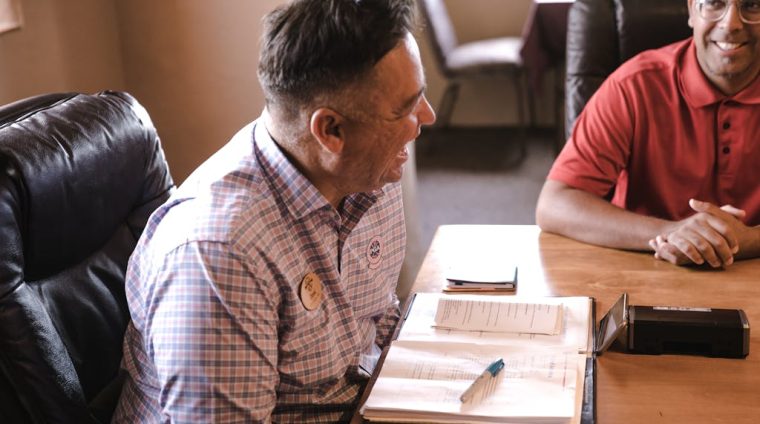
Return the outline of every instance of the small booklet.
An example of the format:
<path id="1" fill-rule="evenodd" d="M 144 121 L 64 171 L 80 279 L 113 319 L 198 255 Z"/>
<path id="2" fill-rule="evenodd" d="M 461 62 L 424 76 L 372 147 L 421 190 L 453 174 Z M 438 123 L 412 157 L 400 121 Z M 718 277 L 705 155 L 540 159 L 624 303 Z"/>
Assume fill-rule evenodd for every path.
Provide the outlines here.
<path id="1" fill-rule="evenodd" d="M 444 289 L 445 292 L 513 292 L 516 290 L 517 277 L 517 266 L 510 264 L 504 264 L 494 265 L 494 262 L 480 264 L 452 265 L 446 273 L 447 284 Z"/>
<path id="2" fill-rule="evenodd" d="M 500 293 L 516 293 L 516 288 L 514 284 L 494 285 L 496 284 L 487 285 L 463 284 L 449 284 L 443 288 L 443 292 L 450 293 L 489 293 L 493 294 Z"/>
<path id="3" fill-rule="evenodd" d="M 580 423 L 584 384 L 591 337 L 593 300 L 586 297 L 513 297 L 473 295 L 451 295 L 436 293 L 417 293 L 396 338 L 392 343 L 366 401 L 359 411 L 368 421 L 502 423 Z M 488 365 L 499 358 L 503 359 L 504 367 L 487 387 L 465 403 L 459 398 Z M 513 326 L 526 332 L 507 332 L 483 330 L 483 317 L 487 317 L 485 327 Z M 460 320 L 468 314 L 450 311 L 452 307 L 470 310 L 472 319 Z M 517 315 L 501 315 L 505 310 L 518 311 Z M 534 327 L 533 319 L 542 322 Z M 532 319 L 524 319 L 525 313 Z"/>
<path id="4" fill-rule="evenodd" d="M 446 273 L 446 279 L 451 282 L 487 285 L 492 284 L 514 284 L 517 280 L 517 266 L 508 264 L 500 265 L 476 266 L 453 266 L 448 269 Z"/>

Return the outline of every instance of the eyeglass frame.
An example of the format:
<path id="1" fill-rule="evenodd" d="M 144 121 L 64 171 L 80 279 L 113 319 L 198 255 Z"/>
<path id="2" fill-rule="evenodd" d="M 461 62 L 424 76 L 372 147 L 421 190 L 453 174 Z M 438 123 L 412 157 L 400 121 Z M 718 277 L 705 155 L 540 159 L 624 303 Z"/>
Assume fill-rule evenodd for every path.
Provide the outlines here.
<path id="1" fill-rule="evenodd" d="M 702 11 L 702 7 L 703 7 L 706 0 L 695 0 L 694 4 L 698 14 L 701 18 L 709 22 L 717 22 L 723 19 L 727 15 L 730 5 L 733 4 L 737 7 L 740 19 L 744 23 L 749 25 L 753 25 L 760 24 L 760 9 L 758 12 L 758 21 L 749 21 L 742 13 L 741 7 L 745 0 L 720 0 L 726 3 L 722 13 L 719 17 L 711 19 L 704 16 Z"/>

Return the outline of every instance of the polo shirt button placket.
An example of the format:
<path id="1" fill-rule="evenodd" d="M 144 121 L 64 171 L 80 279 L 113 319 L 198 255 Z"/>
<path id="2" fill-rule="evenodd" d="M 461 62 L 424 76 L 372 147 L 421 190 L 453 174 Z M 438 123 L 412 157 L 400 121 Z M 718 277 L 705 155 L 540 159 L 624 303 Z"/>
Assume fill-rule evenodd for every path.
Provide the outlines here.
<path id="1" fill-rule="evenodd" d="M 729 154 L 731 150 L 730 145 L 729 147 L 730 142 L 726 139 L 727 140 L 723 143 L 722 152 L 724 154 Z M 722 127 L 724 131 L 728 131 L 729 130 L 731 126 L 730 121 L 726 120 L 722 123 Z M 723 134 L 723 136 L 727 138 L 727 134 Z"/>
<path id="2" fill-rule="evenodd" d="M 719 157 L 717 158 L 718 170 L 718 189 L 720 193 L 727 191 L 734 183 L 734 177 L 732 169 L 732 156 L 730 156 L 732 149 L 732 124 L 729 116 L 732 105 L 731 100 L 720 103 L 717 122 L 719 128 L 718 135 Z"/>
<path id="3" fill-rule="evenodd" d="M 720 150 L 723 155 L 727 155 L 731 152 L 729 131 L 731 128 L 731 123 L 729 118 L 727 117 L 730 109 L 731 102 L 730 100 L 726 100 L 720 103 L 718 113 L 718 122 L 723 122 L 720 125 L 723 131 L 719 133 L 718 139 Z"/>

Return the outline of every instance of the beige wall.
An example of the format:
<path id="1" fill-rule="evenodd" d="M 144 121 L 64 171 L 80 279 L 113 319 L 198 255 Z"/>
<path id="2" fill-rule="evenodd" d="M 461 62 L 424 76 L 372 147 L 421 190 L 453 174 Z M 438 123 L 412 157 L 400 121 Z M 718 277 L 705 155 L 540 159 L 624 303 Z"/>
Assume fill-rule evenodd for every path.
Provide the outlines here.
<path id="1" fill-rule="evenodd" d="M 123 0 L 117 2 L 127 87 L 146 106 L 161 134 L 173 175 L 178 182 L 182 181 L 195 167 L 227 141 L 241 126 L 257 117 L 263 105 L 263 98 L 256 79 L 256 68 L 259 46 L 261 16 L 281 2 L 276 0 L 227 0 L 219 1 L 197 0 Z"/>
<path id="2" fill-rule="evenodd" d="M 128 89 L 146 106 L 160 131 L 174 177 L 180 182 L 204 159 L 225 143 L 237 129 L 257 116 L 263 106 L 263 99 L 255 75 L 261 28 L 260 21 L 264 14 L 283 1 L 279 0 L 226 0 L 219 2 L 204 0 L 123 0 L 116 1 L 123 52 L 124 72 Z M 448 4 L 459 36 L 463 41 L 501 35 L 519 35 L 531 0 L 448 0 Z M 463 86 L 454 122 L 459 124 L 512 123 L 517 121 L 512 99 L 514 95 L 508 80 L 497 78 Z M 436 106 L 443 91 L 444 83 L 434 66 L 424 34 L 419 34 L 428 75 L 431 101 Z"/>
<path id="3" fill-rule="evenodd" d="M 255 76 L 262 16 L 284 0 L 21 0 L 25 24 L 22 29 L 0 35 L 0 104 L 41 93 L 65 91 L 97 92 L 105 89 L 128 90 L 147 108 L 159 132 L 175 182 L 181 183 L 193 169 L 228 140 L 241 126 L 257 117 L 263 106 L 263 98 Z M 531 0 L 447 0 L 459 38 L 463 41 L 502 35 L 519 35 Z M 516 123 L 510 81 L 496 78 L 463 86 L 453 121 L 458 124 Z M 403 296 L 415 274 L 425 247 L 414 244 L 419 235 L 419 226 L 415 212 L 414 168 L 405 173 L 405 208 L 408 214 L 409 253 L 402 275 L 399 290 Z M 429 85 L 428 97 L 435 106 L 440 99 L 444 82 L 431 59 L 426 34 L 418 34 Z"/>
<path id="4" fill-rule="evenodd" d="M 20 29 L 0 35 L 0 104 L 41 93 L 65 91 L 77 91 L 92 92 L 107 88 L 125 89 L 116 13 L 113 1 L 91 0 L 60 1 L 56 0 L 21 0 L 24 26 Z"/>
<path id="5" fill-rule="evenodd" d="M 282 0 L 66 0 L 21 0 L 25 24 L 22 29 L 0 35 L 0 104 L 40 93 L 62 91 L 96 92 L 105 89 L 127 90 L 137 97 L 148 109 L 161 135 L 171 168 L 177 182 L 181 182 L 197 165 L 228 140 L 237 129 L 257 116 L 264 103 L 255 75 L 262 16 Z M 531 0 L 447 0 L 458 35 L 462 41 L 500 35 L 519 35 Z M 457 124 L 516 123 L 509 80 L 496 78 L 463 86 L 454 119 Z M 419 39 L 427 70 L 430 101 L 437 105 L 443 90 L 443 81 L 430 56 L 425 34 L 420 34 Z"/>

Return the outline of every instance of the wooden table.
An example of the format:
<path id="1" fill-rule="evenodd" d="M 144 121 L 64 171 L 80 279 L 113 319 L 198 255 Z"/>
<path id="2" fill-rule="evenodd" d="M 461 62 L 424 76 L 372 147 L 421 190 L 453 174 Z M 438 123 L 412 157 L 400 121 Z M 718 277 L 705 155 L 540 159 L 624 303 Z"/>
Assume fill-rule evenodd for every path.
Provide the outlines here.
<path id="1" fill-rule="evenodd" d="M 412 292 L 439 292 L 445 283 L 444 272 L 448 264 L 465 254 L 476 252 L 490 255 L 497 253 L 518 264 L 518 295 L 581 295 L 595 297 L 597 320 L 601 317 L 623 292 L 629 292 L 629 304 L 729 308 L 740 308 L 746 312 L 751 326 L 760 325 L 760 259 L 740 261 L 725 270 L 677 267 L 654 259 L 651 254 L 621 251 L 593 246 L 541 231 L 537 226 L 492 226 L 457 225 L 439 227 L 413 286 Z M 760 344 L 756 330 L 751 329 L 750 356 L 745 359 L 727 359 L 680 355 L 639 355 L 608 351 L 597 359 L 597 423 L 760 423 Z"/>

